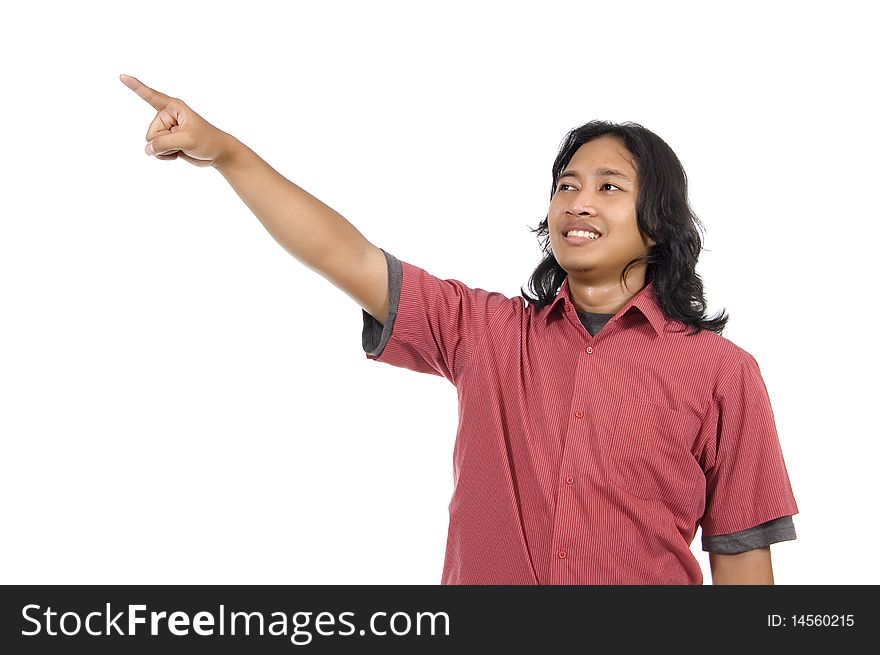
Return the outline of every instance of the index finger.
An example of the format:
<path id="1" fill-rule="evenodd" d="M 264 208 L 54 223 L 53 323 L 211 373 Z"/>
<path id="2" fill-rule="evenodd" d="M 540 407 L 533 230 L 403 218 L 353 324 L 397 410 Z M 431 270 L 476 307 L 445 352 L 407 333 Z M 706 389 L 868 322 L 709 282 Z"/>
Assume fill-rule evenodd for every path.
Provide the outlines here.
<path id="1" fill-rule="evenodd" d="M 120 78 L 121 81 L 157 110 L 161 110 L 168 105 L 172 98 L 143 84 L 136 78 L 121 73 Z"/>

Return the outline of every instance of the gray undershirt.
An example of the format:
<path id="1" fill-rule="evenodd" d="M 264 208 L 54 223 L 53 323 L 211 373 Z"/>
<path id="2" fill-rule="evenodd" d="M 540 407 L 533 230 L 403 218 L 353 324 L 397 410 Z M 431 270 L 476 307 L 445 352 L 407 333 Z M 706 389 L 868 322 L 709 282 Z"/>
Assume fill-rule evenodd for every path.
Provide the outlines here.
<path id="1" fill-rule="evenodd" d="M 734 554 L 765 547 L 778 542 L 797 539 L 792 516 L 784 516 L 738 532 L 713 536 L 702 536 L 702 550 L 719 554 Z M 398 309 L 402 282 L 402 266 L 397 258 L 383 250 L 388 266 L 389 294 L 389 313 L 384 326 L 363 309 L 362 347 L 366 353 L 376 356 L 381 354 L 392 332 Z M 615 314 L 603 314 L 577 311 L 578 317 L 591 336 L 596 335 Z"/>

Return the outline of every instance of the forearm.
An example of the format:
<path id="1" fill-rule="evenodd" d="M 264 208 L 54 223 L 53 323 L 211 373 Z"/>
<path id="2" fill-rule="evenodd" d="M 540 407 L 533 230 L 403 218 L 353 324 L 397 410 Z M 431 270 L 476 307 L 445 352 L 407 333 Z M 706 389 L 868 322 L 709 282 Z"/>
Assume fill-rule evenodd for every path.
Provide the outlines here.
<path id="1" fill-rule="evenodd" d="M 276 241 L 302 264 L 329 278 L 338 274 L 338 268 L 344 262 L 358 261 L 370 244 L 360 232 L 340 214 L 292 182 L 283 177 L 246 145 L 229 135 L 229 145 L 224 154 L 214 165 Z"/>

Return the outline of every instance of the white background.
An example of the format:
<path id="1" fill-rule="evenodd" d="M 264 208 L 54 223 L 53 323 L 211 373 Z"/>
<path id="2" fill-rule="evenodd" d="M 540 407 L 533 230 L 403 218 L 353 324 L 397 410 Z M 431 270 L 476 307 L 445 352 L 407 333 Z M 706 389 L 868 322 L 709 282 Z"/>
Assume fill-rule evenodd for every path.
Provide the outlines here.
<path id="1" fill-rule="evenodd" d="M 640 122 L 667 141 L 686 167 L 692 205 L 707 227 L 699 268 L 712 314 L 725 307 L 732 317 L 723 335 L 756 357 L 767 385 L 800 514 L 794 517 L 799 539 L 772 546 L 776 583 L 879 583 L 875 510 L 878 447 L 874 281 L 878 236 L 875 35 L 861 3 L 643 3 L 582 1 L 566 3 L 247 2 L 127 3 L 16 3 L 3 20 L 0 232 L 0 436 L 2 440 L 0 578 L 3 583 L 440 583 L 445 548 L 457 412 L 455 389 L 446 380 L 366 360 L 361 347 L 361 310 L 348 297 L 283 251 L 216 170 L 148 157 L 142 150 L 154 110 L 118 80 L 123 72 L 184 101 L 208 120 L 246 143 L 281 173 L 342 213 L 374 244 L 435 274 L 515 297 L 541 258 L 534 228 L 547 212 L 553 160 L 565 132 L 592 119 Z M 692 548 L 711 581 L 698 533 Z"/>

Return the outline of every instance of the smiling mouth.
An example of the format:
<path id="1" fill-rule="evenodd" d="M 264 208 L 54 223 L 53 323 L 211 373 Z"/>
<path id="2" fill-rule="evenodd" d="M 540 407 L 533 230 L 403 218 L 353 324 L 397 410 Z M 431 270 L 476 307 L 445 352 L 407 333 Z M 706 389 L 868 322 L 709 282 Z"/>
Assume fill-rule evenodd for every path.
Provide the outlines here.
<path id="1" fill-rule="evenodd" d="M 574 245 L 581 245 L 589 243 L 600 240 L 602 238 L 601 235 L 593 236 L 579 236 L 575 234 L 564 235 L 565 242 Z M 585 233 L 577 233 L 580 234 L 587 234 Z"/>

